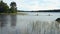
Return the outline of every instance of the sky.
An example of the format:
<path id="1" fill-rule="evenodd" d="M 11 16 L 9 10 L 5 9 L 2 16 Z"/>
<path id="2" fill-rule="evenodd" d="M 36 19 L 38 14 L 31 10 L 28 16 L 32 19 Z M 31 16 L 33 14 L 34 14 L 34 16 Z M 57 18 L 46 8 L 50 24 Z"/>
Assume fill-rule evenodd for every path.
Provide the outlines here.
<path id="1" fill-rule="evenodd" d="M 3 0 L 4 2 L 8 4 L 9 7 L 10 3 L 14 1 L 15 3 L 16 1 L 17 7 L 18 10 L 31 11 L 44 10 L 51 10 L 56 9 L 60 9 L 60 0 Z"/>

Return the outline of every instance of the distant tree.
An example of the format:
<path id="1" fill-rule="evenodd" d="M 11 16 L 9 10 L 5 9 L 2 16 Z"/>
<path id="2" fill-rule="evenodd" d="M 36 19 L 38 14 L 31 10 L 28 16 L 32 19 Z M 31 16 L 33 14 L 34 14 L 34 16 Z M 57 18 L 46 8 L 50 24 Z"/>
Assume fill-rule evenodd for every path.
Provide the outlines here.
<path id="1" fill-rule="evenodd" d="M 17 13 L 17 9 L 16 4 L 15 2 L 11 2 L 10 7 L 11 5 L 10 12 L 11 13 Z"/>
<path id="2" fill-rule="evenodd" d="M 7 4 L 2 1 L 0 3 L 0 13 L 8 13 L 9 8 Z"/>

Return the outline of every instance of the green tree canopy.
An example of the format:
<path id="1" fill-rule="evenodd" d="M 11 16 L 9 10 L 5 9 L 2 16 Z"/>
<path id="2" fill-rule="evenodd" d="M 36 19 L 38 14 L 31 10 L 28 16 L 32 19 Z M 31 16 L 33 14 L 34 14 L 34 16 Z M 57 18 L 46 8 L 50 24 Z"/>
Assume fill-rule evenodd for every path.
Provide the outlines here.
<path id="1" fill-rule="evenodd" d="M 9 13 L 17 13 L 17 9 L 16 4 L 15 2 L 11 2 L 10 6 L 11 6 L 10 10 L 11 12 Z"/>
<path id="2" fill-rule="evenodd" d="M 0 13 L 8 13 L 9 8 L 7 4 L 2 1 L 0 3 Z"/>

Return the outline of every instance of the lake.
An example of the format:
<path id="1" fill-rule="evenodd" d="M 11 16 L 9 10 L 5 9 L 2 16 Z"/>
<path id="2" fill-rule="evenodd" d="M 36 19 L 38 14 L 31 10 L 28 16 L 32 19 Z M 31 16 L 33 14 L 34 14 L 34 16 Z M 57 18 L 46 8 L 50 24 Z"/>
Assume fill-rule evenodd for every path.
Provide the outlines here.
<path id="1" fill-rule="evenodd" d="M 41 32 L 42 32 L 41 34 L 44 34 L 44 32 L 43 31 L 46 31 L 43 29 L 43 27 L 47 26 L 44 23 L 48 23 L 48 22 L 50 23 L 51 22 L 55 21 L 57 18 L 60 18 L 60 13 L 59 12 L 21 12 L 21 13 L 24 13 L 28 15 L 18 15 L 18 14 L 17 15 L 0 15 L 0 24 L 1 26 L 0 26 L 0 32 L 1 34 L 38 34 L 36 32 L 38 32 L 38 31 L 36 31 L 35 32 L 33 31 L 33 33 L 32 33 L 32 29 L 33 27 L 32 27 L 34 25 L 33 23 L 36 23 L 36 22 L 42 24 L 43 23 L 44 25 L 42 25 L 40 28 L 42 28 L 41 30 L 42 30 Z M 49 34 L 55 34 L 50 32 Z M 54 28 L 52 32 L 56 32 L 54 31 Z M 48 33 L 45 33 L 48 34 Z M 2 25 L 1 24 L 2 24 Z M 45 26 L 44 25 L 45 25 Z M 43 27 L 42 26 L 43 26 Z M 58 32 L 58 31 L 57 31 Z M 38 33 L 39 34 L 39 33 Z M 57 33 L 56 33 L 57 34 Z M 59 33 L 58 34 L 59 34 Z"/>

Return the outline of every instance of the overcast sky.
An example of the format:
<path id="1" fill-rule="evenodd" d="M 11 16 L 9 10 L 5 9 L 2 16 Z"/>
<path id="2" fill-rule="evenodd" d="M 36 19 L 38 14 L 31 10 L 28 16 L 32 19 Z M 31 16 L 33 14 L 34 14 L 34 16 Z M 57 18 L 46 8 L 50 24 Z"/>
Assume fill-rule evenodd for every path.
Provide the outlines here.
<path id="1" fill-rule="evenodd" d="M 36 10 L 46 10 L 51 9 L 49 10 L 56 9 L 60 9 L 60 0 L 2 0 L 5 2 L 9 5 L 12 1 L 16 2 L 17 4 L 18 11 L 19 10 L 29 10 L 27 11 Z"/>

